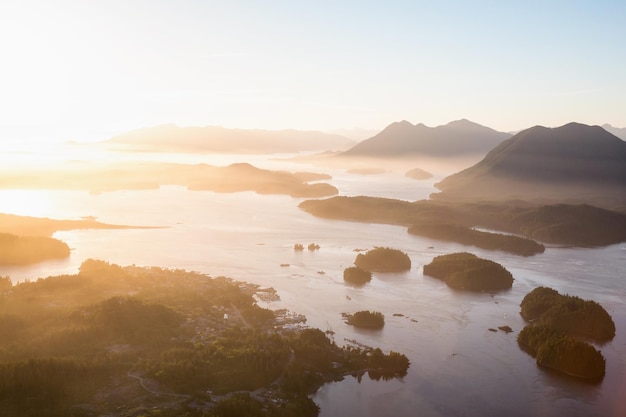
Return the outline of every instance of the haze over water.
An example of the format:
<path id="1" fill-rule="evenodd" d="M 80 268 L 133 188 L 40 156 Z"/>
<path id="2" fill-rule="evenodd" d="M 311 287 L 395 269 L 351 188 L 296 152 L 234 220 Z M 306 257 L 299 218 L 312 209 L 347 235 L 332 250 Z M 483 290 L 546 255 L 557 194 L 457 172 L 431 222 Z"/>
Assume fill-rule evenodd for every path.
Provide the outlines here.
<path id="1" fill-rule="evenodd" d="M 85 258 L 101 259 L 122 265 L 135 264 L 189 269 L 215 276 L 223 275 L 275 288 L 282 300 L 262 305 L 273 309 L 286 308 L 307 316 L 309 326 L 335 331 L 334 339 L 339 345 L 349 339 L 387 351 L 394 350 L 406 354 L 412 363 L 406 378 L 377 383 L 364 376 L 360 382 L 348 376 L 344 381 L 326 385 L 313 397 L 320 406 L 322 416 L 364 415 L 439 416 L 504 415 L 572 416 L 595 415 L 617 416 L 626 413 L 626 405 L 620 396 L 626 389 L 626 294 L 622 280 L 626 264 L 626 246 L 622 244 L 597 249 L 547 248 L 546 253 L 527 258 L 408 235 L 404 227 L 327 220 L 314 217 L 296 208 L 301 199 L 274 195 L 260 195 L 250 192 L 223 194 L 205 191 L 188 191 L 182 187 L 163 187 L 157 190 L 108 192 L 96 194 L 78 191 L 0 191 L 0 212 L 14 212 L 56 218 L 76 218 L 91 216 L 108 223 L 166 227 L 153 229 L 59 231 L 54 236 L 68 243 L 73 252 L 68 260 L 40 264 L 30 267 L 0 268 L 0 275 L 9 275 L 16 281 L 75 271 Z M 524 295 L 537 286 L 549 286 L 561 292 L 592 299 L 603 305 L 616 323 L 616 338 L 600 347 L 607 361 L 607 372 L 601 384 L 591 385 L 569 380 L 538 369 L 534 359 L 519 349 L 515 337 L 525 324 L 519 315 L 519 304 Z M 440 281 L 423 275 L 421 267 L 437 255 L 465 250 L 500 263 L 512 272 L 515 279 L 512 290 L 492 295 L 455 292 Z M 425 181 L 410 180 L 397 173 L 363 176 L 330 169 L 331 183 L 339 188 L 340 195 L 367 195 L 397 198 L 411 201 L 429 197 L 436 179 Z M 377 246 L 389 246 L 406 252 L 412 260 L 412 269 L 406 274 L 375 274 L 372 282 L 360 289 L 343 284 L 342 270 L 353 263 L 358 249 L 370 249 Z M 341 313 L 367 309 L 381 311 L 387 322 L 382 331 L 361 331 L 343 323 Z M 254 163 L 269 168 L 295 170 L 291 163 L 257 157 Z M 319 243 L 319 251 L 293 252 L 293 244 Z M 488 328 L 509 325 L 514 333 L 489 332 Z M 9 206 L 18 193 L 26 204 Z"/>

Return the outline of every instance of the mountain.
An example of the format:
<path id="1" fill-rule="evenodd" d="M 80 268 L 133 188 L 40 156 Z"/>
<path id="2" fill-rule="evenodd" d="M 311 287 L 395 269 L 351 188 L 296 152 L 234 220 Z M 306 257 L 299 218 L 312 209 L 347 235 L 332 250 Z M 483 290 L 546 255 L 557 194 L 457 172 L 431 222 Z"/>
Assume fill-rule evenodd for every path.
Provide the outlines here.
<path id="1" fill-rule="evenodd" d="M 290 153 L 305 151 L 343 150 L 355 144 L 354 140 L 338 135 L 312 131 L 282 130 L 278 131 L 264 130 L 230 129 L 217 126 L 195 127 L 181 127 L 169 124 L 135 130 L 112 138 L 104 142 L 105 146 L 120 150 L 143 152 L 239 153 L 244 154 Z"/>
<path id="2" fill-rule="evenodd" d="M 472 154 L 485 154 L 503 141 L 509 138 L 511 134 L 496 131 L 464 119 L 451 122 L 445 125 L 430 128 L 422 124 L 414 125 L 407 121 L 395 122 L 376 135 L 359 143 L 348 150 L 340 154 L 340 156 L 381 157 L 401 157 L 409 155 L 422 155 L 442 157 L 447 156 L 456 156 Z"/>
<path id="3" fill-rule="evenodd" d="M 603 126 L 602 124 L 602 128 L 623 140 L 625 140 L 626 142 L 626 128 L 620 128 L 614 127 L 608 124 L 604 124 Z"/>
<path id="4" fill-rule="evenodd" d="M 591 126 L 575 123 L 570 123 L 558 128 L 533 127 L 517 134 L 499 145 L 487 154 L 484 159 L 473 166 L 444 179 L 436 185 L 442 192 L 432 196 L 437 199 L 474 201 L 481 200 L 499 201 L 512 199 L 568 202 L 579 202 L 607 206 L 617 206 L 626 204 L 626 143 L 617 137 L 598 126 Z"/>

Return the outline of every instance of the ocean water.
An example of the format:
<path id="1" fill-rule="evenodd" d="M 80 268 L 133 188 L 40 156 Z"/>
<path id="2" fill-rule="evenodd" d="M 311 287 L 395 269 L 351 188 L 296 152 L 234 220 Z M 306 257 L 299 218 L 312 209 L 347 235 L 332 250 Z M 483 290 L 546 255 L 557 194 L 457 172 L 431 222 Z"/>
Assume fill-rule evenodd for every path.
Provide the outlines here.
<path id="1" fill-rule="evenodd" d="M 368 416 L 501 416 L 626 416 L 626 243 L 597 249 L 548 248 L 544 254 L 526 258 L 412 236 L 403 227 L 317 219 L 296 207 L 301 200 L 279 195 L 260 195 L 250 192 L 223 194 L 169 186 L 157 190 L 108 192 L 100 194 L 75 191 L 0 190 L 0 211 L 62 219 L 94 216 L 102 222 L 157 227 L 152 229 L 101 230 L 76 230 L 55 233 L 73 249 L 69 259 L 24 267 L 0 267 L 0 275 L 9 275 L 15 281 L 75 272 L 85 259 L 94 258 L 116 263 L 189 269 L 213 276 L 221 275 L 276 288 L 281 299 L 263 306 L 288 309 L 307 316 L 309 326 L 335 331 L 334 341 L 341 345 L 348 339 L 408 355 L 412 365 L 403 380 L 377 381 L 347 377 L 342 381 L 325 385 L 313 396 L 324 417 L 353 415 Z M 607 360 L 607 374 L 600 384 L 589 384 L 563 378 L 539 369 L 532 358 L 517 348 L 516 335 L 525 324 L 519 315 L 519 305 L 524 295 L 537 286 L 549 286 L 559 291 L 597 301 L 607 309 L 617 325 L 616 339 L 599 347 Z M 492 295 L 461 293 L 422 273 L 422 267 L 437 255 L 465 250 L 503 264 L 515 277 L 513 289 Z M 429 197 L 438 178 L 419 182 L 393 172 L 376 175 L 351 175 L 342 170 L 305 167 L 288 162 L 258 158 L 253 163 L 264 168 L 329 172 L 341 195 L 367 195 L 415 200 Z M 412 260 L 411 271 L 401 274 L 376 274 L 368 285 L 358 288 L 343 284 L 343 269 L 353 264 L 357 251 L 378 246 L 389 246 L 406 252 Z M 386 325 L 381 331 L 363 331 L 344 324 L 340 313 L 366 309 L 384 313 Z M 319 251 L 293 252 L 294 243 L 318 243 Z M 509 334 L 487 330 L 506 324 L 515 331 Z M 221 161 L 242 162 L 239 155 Z"/>

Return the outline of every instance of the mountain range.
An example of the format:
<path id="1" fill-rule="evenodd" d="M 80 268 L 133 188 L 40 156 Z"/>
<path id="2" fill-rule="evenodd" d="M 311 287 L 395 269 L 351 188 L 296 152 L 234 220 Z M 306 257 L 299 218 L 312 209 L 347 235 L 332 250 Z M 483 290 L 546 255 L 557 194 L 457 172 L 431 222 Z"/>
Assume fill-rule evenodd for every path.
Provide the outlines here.
<path id="1" fill-rule="evenodd" d="M 535 200 L 585 203 L 610 207 L 626 205 L 626 142 L 598 126 L 591 126 L 575 123 L 570 123 L 557 128 L 549 128 L 537 126 L 522 131 L 494 148 L 477 164 L 444 179 L 436 185 L 442 192 L 432 196 L 436 199 L 472 201 Z"/>
<path id="2" fill-rule="evenodd" d="M 429 127 L 421 123 L 414 125 L 405 120 L 393 123 L 376 135 L 357 144 L 338 156 L 351 157 L 390 158 L 420 155 L 438 157 L 456 156 L 474 154 L 485 154 L 503 141 L 511 137 L 510 133 L 500 132 L 465 119 L 435 127 Z"/>

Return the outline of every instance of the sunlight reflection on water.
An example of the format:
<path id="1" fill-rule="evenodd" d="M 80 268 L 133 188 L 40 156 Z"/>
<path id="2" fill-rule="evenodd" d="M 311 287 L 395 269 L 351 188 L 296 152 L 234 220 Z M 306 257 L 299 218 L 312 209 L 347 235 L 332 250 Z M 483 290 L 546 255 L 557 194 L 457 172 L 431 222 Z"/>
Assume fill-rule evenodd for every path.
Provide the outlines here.
<path id="1" fill-rule="evenodd" d="M 84 259 L 97 258 L 124 265 L 151 265 L 200 271 L 214 276 L 223 275 L 276 288 L 282 300 L 268 305 L 272 308 L 287 308 L 307 316 L 309 325 L 335 331 L 334 339 L 339 345 L 350 339 L 408 355 L 412 364 L 405 379 L 377 383 L 366 376 L 359 382 L 351 376 L 338 383 L 327 384 L 314 396 L 323 417 L 354 415 L 369 416 L 465 416 L 478 415 L 539 416 L 626 415 L 621 398 L 626 382 L 626 292 L 623 281 L 626 268 L 623 244 L 598 249 L 548 248 L 545 253 L 528 259 L 409 235 L 404 227 L 325 220 L 311 216 L 296 208 L 300 200 L 285 196 L 263 196 L 250 192 L 230 194 L 186 190 L 182 187 L 163 187 L 159 190 L 110 192 L 94 195 L 80 191 L 0 191 L 0 211 L 57 218 L 97 217 L 100 221 L 118 224 L 167 226 L 159 229 L 85 230 L 58 232 L 54 236 L 67 242 L 73 251 L 69 260 L 45 263 L 25 268 L 0 268 L 0 275 L 10 275 L 15 281 L 62 273 L 75 273 Z M 613 315 L 618 330 L 615 340 L 601 347 L 608 363 L 605 381 L 595 387 L 571 381 L 540 371 L 532 358 L 519 350 L 515 336 L 525 324 L 519 315 L 519 303 L 525 294 L 538 285 L 548 285 L 561 292 L 597 300 Z M 423 275 L 422 266 L 438 255 L 464 249 L 501 263 L 516 277 L 512 289 L 495 295 L 454 292 L 438 280 Z M 361 177 L 333 169 L 333 181 L 343 195 L 367 194 L 412 200 L 427 197 L 435 180 L 415 183 L 399 174 Z M 376 246 L 391 246 L 407 252 L 414 266 L 405 274 L 375 274 L 371 283 L 360 289 L 343 284 L 342 269 L 353 264 L 357 248 L 371 249 Z M 345 325 L 340 314 L 364 309 L 378 310 L 386 316 L 386 327 L 380 331 L 362 331 Z M 293 243 L 314 243 L 321 245 L 318 251 L 293 252 Z M 511 326 L 515 333 L 489 332 L 489 327 Z M 281 165 L 274 160 L 267 165 Z"/>

